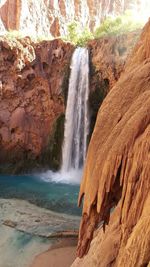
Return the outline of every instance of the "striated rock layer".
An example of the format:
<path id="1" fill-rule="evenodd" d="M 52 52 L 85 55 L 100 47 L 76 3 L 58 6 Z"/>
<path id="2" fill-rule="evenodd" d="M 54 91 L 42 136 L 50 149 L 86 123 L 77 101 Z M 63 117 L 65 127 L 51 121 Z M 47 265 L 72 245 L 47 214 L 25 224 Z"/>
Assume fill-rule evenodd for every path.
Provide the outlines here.
<path id="1" fill-rule="evenodd" d="M 99 111 L 97 120 L 88 151 L 83 178 L 81 185 L 79 199 L 79 205 L 84 195 L 83 214 L 80 229 L 78 248 L 78 256 L 83 257 L 88 251 L 88 254 L 82 259 L 77 258 L 72 267 L 82 266 L 95 267 L 104 267 L 108 266 L 119 267 L 132 267 L 149 266 L 150 262 L 150 77 L 150 20 L 146 25 L 139 41 L 126 65 L 125 72 L 122 74 L 120 79 L 106 97 Z M 94 231 L 100 223 L 103 225 L 104 233 L 101 227 L 96 231 L 95 236 L 90 246 Z M 111 208 L 115 208 L 111 215 Z"/>
<path id="2" fill-rule="evenodd" d="M 87 25 L 91 29 L 99 25 L 103 18 L 110 14 L 116 15 L 121 14 L 128 9 L 132 9 L 142 11 L 143 6 L 142 4 L 143 0 L 137 0 L 133 2 L 132 0 L 91 0 L 54 0 L 37 0 L 2 0 L 0 3 L 0 31 L 4 32 L 3 31 L 4 26 L 6 30 L 19 30 L 24 33 L 31 36 L 35 35 L 42 36 L 46 36 L 50 34 L 55 37 L 65 34 L 67 29 L 67 24 L 75 20 L 80 22 L 83 26 Z M 147 0 L 144 0 L 144 4 Z M 148 1 L 146 6 L 147 8 Z"/>

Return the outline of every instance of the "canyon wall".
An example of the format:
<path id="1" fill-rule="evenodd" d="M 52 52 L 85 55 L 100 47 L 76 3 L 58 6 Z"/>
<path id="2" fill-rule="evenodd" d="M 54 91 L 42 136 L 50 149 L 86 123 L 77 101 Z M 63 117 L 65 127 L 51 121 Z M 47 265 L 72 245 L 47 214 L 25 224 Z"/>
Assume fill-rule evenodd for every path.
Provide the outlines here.
<path id="1" fill-rule="evenodd" d="M 84 26 L 87 25 L 90 29 L 94 29 L 97 26 L 99 26 L 101 21 L 108 15 L 118 15 L 123 13 L 126 9 L 142 10 L 142 1 L 137 0 L 133 2 L 132 0 L 125 0 L 127 1 L 118 0 L 64 0 L 56 1 L 50 0 L 2 0 L 0 3 L 0 32 L 4 32 L 4 30 L 18 30 L 27 35 L 36 36 L 34 35 L 43 36 L 51 35 L 55 37 L 66 34 L 67 28 L 67 24 L 75 20 L 79 22 Z"/>
<path id="2" fill-rule="evenodd" d="M 67 96 L 70 68 L 70 61 L 74 48 L 70 43 L 66 43 L 58 39 L 51 41 L 44 41 L 37 44 L 33 43 L 29 37 L 22 39 L 3 37 L 0 40 L 0 136 L 0 156 L 1 172 L 17 172 L 26 171 L 36 167 L 58 169 L 61 163 L 61 148 L 63 139 L 64 123 L 64 112 Z M 116 82 L 124 68 L 125 61 L 139 35 L 138 31 L 137 33 L 131 33 L 117 37 L 106 37 L 99 40 L 93 41 L 88 44 L 90 56 L 90 105 L 91 123 L 90 132 L 92 133 L 96 119 L 98 110 L 103 100 L 109 91 Z"/>
<path id="3" fill-rule="evenodd" d="M 146 25 L 140 39 L 132 53 L 119 80 L 106 97 L 99 111 L 96 123 L 89 147 L 82 180 L 79 197 L 79 205 L 84 196 L 83 213 L 80 228 L 78 247 L 77 251 L 79 258 L 78 257 L 71 267 L 126 267 L 138 267 L 150 265 L 150 78 L 150 20 Z"/>
<path id="4" fill-rule="evenodd" d="M 14 39 L 9 40 L 3 37 L 0 41 L 0 128 L 0 163 L 2 164 L 7 163 L 17 168 L 19 172 L 26 162 L 28 162 L 27 167 L 28 169 L 32 163 L 40 155 L 42 155 L 42 161 L 46 156 L 49 165 L 53 160 L 53 164 L 57 167 L 58 163 L 57 161 L 60 156 L 60 151 L 53 152 L 60 147 L 61 150 L 63 125 L 64 117 L 64 99 L 63 92 L 65 77 L 69 67 L 71 58 L 74 48 L 71 44 L 62 42 L 61 40 L 56 40 L 49 42 L 43 41 L 40 45 L 32 43 L 29 37 L 20 40 Z M 53 153 L 53 159 L 49 156 Z M 55 135 L 59 135 L 54 140 Z M 44 155 L 42 153 L 44 149 Z"/>
<path id="5" fill-rule="evenodd" d="M 90 107 L 91 123 L 90 132 L 92 134 L 95 123 L 98 111 L 101 104 L 107 94 L 113 87 L 118 80 L 122 72 L 123 72 L 125 63 L 128 56 L 131 52 L 140 35 L 139 29 L 138 31 L 118 36 L 109 36 L 95 40 L 93 40 L 88 43 L 90 58 L 90 92 L 89 101 Z"/>
<path id="6" fill-rule="evenodd" d="M 35 45 L 29 37 L 22 39 L 3 37 L 0 41 L 0 48 L 1 52 L 0 57 L 0 149 L 0 162 L 3 167 L 6 165 L 6 171 L 15 172 L 25 171 L 35 167 L 46 167 L 56 169 L 60 167 L 61 159 L 61 148 L 63 139 L 64 121 L 64 108 L 66 103 L 69 77 L 70 71 L 70 62 L 74 47 L 70 44 L 57 39 L 52 41 L 44 41 Z M 98 110 L 103 100 L 109 91 L 119 78 L 122 71 L 127 57 L 130 53 L 139 35 L 139 31 L 118 37 L 106 37 L 99 40 L 91 41 L 88 44 L 90 56 L 90 106 L 91 122 L 90 133 L 92 134 L 96 119 Z M 1 171 L 5 171 L 4 167 Z"/>

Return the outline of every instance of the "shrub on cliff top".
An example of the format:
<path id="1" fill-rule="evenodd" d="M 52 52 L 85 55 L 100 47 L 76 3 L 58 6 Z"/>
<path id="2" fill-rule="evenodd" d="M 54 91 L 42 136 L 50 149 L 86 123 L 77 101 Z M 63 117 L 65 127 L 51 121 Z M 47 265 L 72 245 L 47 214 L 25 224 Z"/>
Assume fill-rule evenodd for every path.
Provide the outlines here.
<path id="1" fill-rule="evenodd" d="M 68 25 L 68 30 L 67 28 L 68 33 L 67 34 L 64 38 L 64 40 L 65 40 L 69 41 L 78 46 L 84 46 L 87 42 L 88 41 L 91 39 L 93 39 L 93 35 L 88 28 L 89 27 L 83 27 L 76 21 L 74 21 L 69 24 Z"/>
<path id="2" fill-rule="evenodd" d="M 10 40 L 22 39 L 28 36 L 30 37 L 33 42 L 41 42 L 45 40 L 49 40 L 48 41 L 55 39 L 49 34 L 50 35 L 31 35 L 33 36 L 28 35 L 28 33 L 23 32 L 15 30 L 9 30 L 11 31 L 7 31 L 5 35 L 3 36 L 5 36 Z"/>
<path id="3" fill-rule="evenodd" d="M 131 11 L 126 11 L 124 14 L 116 17 L 112 17 L 112 16 L 107 17 L 93 33 L 90 31 L 88 27 L 84 27 L 76 21 L 74 21 L 69 24 L 68 23 L 67 35 L 62 39 L 69 41 L 78 46 L 84 46 L 90 40 L 95 38 L 99 38 L 110 35 L 118 35 L 129 32 L 133 31 L 142 27 L 144 25 L 135 19 Z"/>
<path id="4" fill-rule="evenodd" d="M 108 35 L 117 35 L 133 31 L 142 27 L 142 24 L 136 20 L 134 20 L 131 12 L 127 11 L 126 13 L 115 18 L 110 16 L 104 20 L 102 24 L 95 30 L 94 35 L 95 38 L 99 38 Z"/>
<path id="5" fill-rule="evenodd" d="M 22 32 L 15 30 L 10 30 L 12 31 L 7 31 L 6 33 L 6 37 L 9 39 L 20 39 L 24 38 L 24 36 Z"/>

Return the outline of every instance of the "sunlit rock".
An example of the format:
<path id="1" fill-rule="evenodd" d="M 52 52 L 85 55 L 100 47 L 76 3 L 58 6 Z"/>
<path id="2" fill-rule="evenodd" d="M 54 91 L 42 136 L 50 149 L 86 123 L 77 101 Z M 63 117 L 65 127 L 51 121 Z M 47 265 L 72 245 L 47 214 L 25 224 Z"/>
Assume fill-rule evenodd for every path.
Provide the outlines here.
<path id="1" fill-rule="evenodd" d="M 83 214 L 80 229 L 78 248 L 78 257 L 88 254 L 82 259 L 77 259 L 72 266 L 90 266 L 88 267 L 111 266 L 121 267 L 128 266 L 133 267 L 148 266 L 150 259 L 150 176 L 150 163 L 149 159 L 150 143 L 150 83 L 149 78 L 150 62 L 149 64 L 150 52 L 149 46 L 150 38 L 150 20 L 146 25 L 140 39 L 126 65 L 125 70 L 122 74 L 119 80 L 105 99 L 99 111 L 97 120 L 90 144 L 84 170 L 83 179 L 81 185 L 79 199 L 79 204 L 84 195 Z M 94 231 L 100 223 L 103 225 L 104 232 L 99 228 L 94 239 L 93 236 Z M 110 215 L 112 208 L 115 208 L 114 212 Z M 93 239 L 91 246 L 89 242 Z"/>
<path id="2" fill-rule="evenodd" d="M 130 0 L 121 1 L 113 0 L 108 1 L 104 0 L 97 1 L 93 0 L 78 0 L 80 1 L 72 0 L 51 1 L 49 0 L 46 1 L 42 0 L 23 0 L 25 1 L 17 0 L 3 0 L 0 4 L 0 30 L 4 29 L 9 30 L 16 30 L 21 32 L 25 35 L 30 35 L 33 37 L 38 36 L 40 37 L 45 36 L 64 36 L 67 31 L 67 26 L 69 22 L 78 21 L 83 27 L 88 26 L 92 30 L 100 25 L 101 21 L 109 15 L 113 17 L 122 14 L 127 10 L 131 10 L 132 14 L 133 20 L 140 21 L 146 21 L 149 15 L 148 10 L 149 12 L 150 5 L 149 0 L 138 0 L 134 1 Z"/>

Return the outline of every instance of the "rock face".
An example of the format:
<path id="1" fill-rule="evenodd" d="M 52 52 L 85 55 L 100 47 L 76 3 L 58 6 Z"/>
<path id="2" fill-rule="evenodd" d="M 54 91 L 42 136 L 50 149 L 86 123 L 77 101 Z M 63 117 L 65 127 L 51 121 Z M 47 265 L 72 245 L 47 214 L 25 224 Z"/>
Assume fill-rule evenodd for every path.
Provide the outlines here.
<path id="1" fill-rule="evenodd" d="M 50 34 L 55 37 L 66 33 L 67 23 L 71 22 L 75 20 L 79 21 L 83 26 L 86 25 L 93 29 L 94 27 L 99 25 L 103 18 L 110 14 L 117 15 L 123 13 L 127 9 L 131 9 L 133 8 L 141 11 L 142 8 L 141 3 L 142 1 L 137 0 L 133 2 L 132 0 L 121 1 L 121 0 L 80 0 L 63 0 L 57 1 L 49 0 L 23 0 L 25 1 L 17 0 L 3 0 L 0 4 L 0 31 L 3 31 L 4 26 L 6 30 L 19 30 L 25 34 L 33 36 L 33 35 L 46 36 Z"/>
<path id="2" fill-rule="evenodd" d="M 127 34 L 116 36 L 110 36 L 90 41 L 88 45 L 90 51 L 91 65 L 92 71 L 98 75 L 99 81 L 100 82 L 103 80 L 108 81 L 110 90 L 113 87 L 118 80 L 124 68 L 125 63 L 128 56 L 131 52 L 138 39 L 140 35 L 140 30 L 135 31 L 137 32 L 132 32 Z"/>
<path id="3" fill-rule="evenodd" d="M 40 45 L 31 43 L 30 38 L 26 38 L 21 40 L 17 40 L 2 38 L 0 42 L 0 118 L 0 163 L 11 163 L 15 166 L 18 161 L 25 160 L 31 161 L 40 155 L 45 148 L 47 148 L 50 141 L 50 138 L 53 134 L 54 128 L 56 121 L 64 112 L 63 87 L 65 76 L 69 66 L 72 53 L 74 48 L 71 44 L 62 42 L 61 40 L 56 40 L 49 42 L 42 42 Z M 58 134 L 61 136 L 61 132 Z"/>
<path id="4" fill-rule="evenodd" d="M 140 35 L 140 30 L 135 32 L 129 33 L 124 35 L 116 36 L 110 36 L 95 40 L 89 42 L 88 44 L 90 56 L 90 95 L 89 100 L 90 98 L 91 124 L 91 133 L 92 133 L 95 123 L 98 111 L 99 108 L 103 100 L 107 94 L 113 87 L 118 80 L 122 72 L 123 72 L 125 63 L 128 56 L 131 52 Z"/>
<path id="5" fill-rule="evenodd" d="M 119 267 L 123 267 L 127 266 L 132 267 L 149 266 L 150 262 L 150 82 L 149 78 L 150 74 L 150 20 L 146 25 L 141 36 L 140 40 L 133 51 L 131 59 L 128 60 L 125 70 L 120 79 L 106 97 L 99 111 L 96 124 L 89 147 L 80 190 L 79 203 L 84 195 L 83 214 L 80 229 L 78 248 L 78 256 L 81 257 L 88 252 L 88 254 L 82 259 L 77 258 L 72 267 L 82 266 L 97 267 L 104 267 L 108 266 Z M 94 231 L 101 222 L 105 231 L 103 232 L 101 227 L 96 231 L 95 236 L 90 246 Z M 112 208 L 115 210 L 111 213 Z"/>
<path id="6" fill-rule="evenodd" d="M 32 43 L 29 37 L 23 39 L 7 38 L 2 37 L 0 43 L 1 52 L 0 57 L 0 162 L 1 166 L 6 166 L 6 170 L 10 169 L 10 172 L 18 172 L 30 169 L 39 165 L 56 169 L 60 167 L 61 159 L 61 149 L 63 138 L 64 114 L 64 104 L 67 98 L 68 81 L 70 70 L 70 61 L 74 48 L 71 44 L 62 42 L 61 40 L 45 41 L 38 44 Z M 125 61 L 139 34 L 140 33 L 131 33 L 118 37 L 106 37 L 99 40 L 93 41 L 88 44 L 90 56 L 90 100 L 91 122 L 91 133 L 92 133 L 95 123 L 98 110 L 104 98 L 108 92 L 117 81 L 124 68 Z"/>

